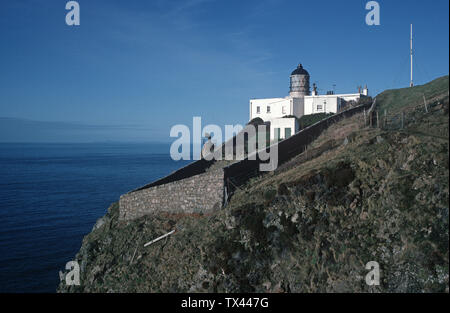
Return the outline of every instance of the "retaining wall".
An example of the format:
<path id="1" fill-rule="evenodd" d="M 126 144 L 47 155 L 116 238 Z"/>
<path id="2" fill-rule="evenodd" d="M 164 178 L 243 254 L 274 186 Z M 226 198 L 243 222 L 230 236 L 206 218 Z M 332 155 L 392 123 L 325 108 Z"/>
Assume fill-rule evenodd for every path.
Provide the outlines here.
<path id="1" fill-rule="evenodd" d="M 320 121 L 302 130 L 289 138 L 279 142 L 266 149 L 270 152 L 270 148 L 276 145 L 278 146 L 278 166 L 279 166 L 305 151 L 306 147 L 320 135 L 328 127 L 344 118 L 349 117 L 364 110 L 369 108 L 371 104 L 355 107 L 347 110 Z M 246 183 L 251 178 L 261 174 L 259 167 L 261 163 L 267 163 L 267 161 L 262 161 L 257 156 L 256 160 L 249 160 L 248 158 L 242 161 L 234 163 L 229 166 L 224 168 L 225 187 L 226 189 L 225 193 L 229 195 L 238 187 Z"/>
<path id="2" fill-rule="evenodd" d="M 245 159 L 222 169 L 207 171 L 214 161 L 199 160 L 188 165 L 159 180 L 121 196 L 119 202 L 120 220 L 131 220 L 151 213 L 163 211 L 170 213 L 208 213 L 220 208 L 237 187 L 247 182 L 249 178 L 260 175 L 259 167 L 262 162 L 257 156 L 256 160 Z M 275 144 L 278 148 L 278 165 L 282 165 L 305 150 L 306 146 L 321 134 L 326 128 L 342 119 L 367 109 L 371 105 L 362 105 L 339 113 L 308 127 L 289 138 Z"/>
<path id="3" fill-rule="evenodd" d="M 148 214 L 163 211 L 169 213 L 206 213 L 211 212 L 222 207 L 224 196 L 224 174 L 223 169 L 216 170 L 169 183 L 141 189 L 122 195 L 119 202 L 120 220 L 132 220 Z"/>

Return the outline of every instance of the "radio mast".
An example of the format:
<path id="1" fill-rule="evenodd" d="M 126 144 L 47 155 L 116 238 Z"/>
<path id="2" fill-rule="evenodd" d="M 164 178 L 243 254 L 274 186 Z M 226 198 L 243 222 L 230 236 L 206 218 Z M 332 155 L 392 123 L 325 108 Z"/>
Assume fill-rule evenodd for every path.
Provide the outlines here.
<path id="1" fill-rule="evenodd" d="M 413 24 L 411 24 L 411 28 L 410 43 L 410 60 L 411 64 L 410 75 L 410 87 L 412 87 L 414 86 L 413 79 Z"/>

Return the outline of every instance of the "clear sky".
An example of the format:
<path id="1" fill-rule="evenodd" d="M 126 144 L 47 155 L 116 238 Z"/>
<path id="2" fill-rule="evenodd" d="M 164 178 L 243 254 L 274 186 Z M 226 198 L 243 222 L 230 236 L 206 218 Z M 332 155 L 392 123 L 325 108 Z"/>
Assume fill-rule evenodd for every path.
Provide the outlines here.
<path id="1" fill-rule="evenodd" d="M 337 93 L 356 92 L 356 86 L 367 84 L 372 96 L 384 90 L 409 86 L 409 39 L 410 23 L 414 23 L 416 85 L 449 74 L 449 0 L 416 1 L 392 0 L 378 1 L 381 8 L 381 26 L 365 25 L 366 1 L 356 0 L 292 0 L 79 0 L 81 11 L 81 25 L 69 27 L 65 22 L 65 0 L 1 0 L 0 5 L 0 141 L 96 141 L 109 140 L 132 141 L 174 141 L 169 136 L 170 128 L 176 124 L 192 125 L 192 116 L 201 116 L 203 124 L 245 124 L 248 120 L 248 103 L 250 98 L 285 97 L 289 90 L 289 75 L 299 62 L 303 64 L 323 94 L 335 84 Z M 48 130 L 44 135 L 32 130 L 43 126 Z"/>

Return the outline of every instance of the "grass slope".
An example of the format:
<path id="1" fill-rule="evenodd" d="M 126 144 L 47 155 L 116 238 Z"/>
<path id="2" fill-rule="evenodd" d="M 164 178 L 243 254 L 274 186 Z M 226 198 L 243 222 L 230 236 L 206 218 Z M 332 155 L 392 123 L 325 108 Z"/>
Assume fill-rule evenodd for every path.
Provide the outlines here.
<path id="1" fill-rule="evenodd" d="M 423 102 L 423 95 L 428 100 L 444 94 L 448 94 L 449 86 L 449 76 L 448 75 L 436 79 L 424 85 L 416 86 L 410 88 L 406 88 L 391 90 L 387 90 L 378 95 L 377 96 L 377 106 L 381 113 L 386 109 L 390 113 L 396 112 L 407 106 L 417 105 Z"/>
<path id="2" fill-rule="evenodd" d="M 442 105 L 433 107 L 427 115 L 419 109 L 413 120 L 402 130 L 384 130 L 373 128 L 361 128 L 362 115 L 356 115 L 331 126 L 314 142 L 313 147 L 324 146 L 330 139 L 342 144 L 306 162 L 297 162 L 301 156 L 294 158 L 289 166 L 281 167 L 273 173 L 252 179 L 233 195 L 227 207 L 208 216 L 154 214 L 129 222 L 118 221 L 118 204 L 112 205 L 107 214 L 85 238 L 76 259 L 81 265 L 81 286 L 60 286 L 58 292 L 449 292 L 449 203 L 448 134 L 442 130 L 448 130 L 448 96 Z M 396 107 L 405 98 L 415 100 L 419 92 L 415 89 L 386 92 L 381 102 L 388 107 Z M 365 282 L 366 264 L 370 261 L 378 261 L 381 271 L 381 286 L 367 286 Z M 431 95 L 444 91 L 443 81 L 438 80 L 422 90 Z M 143 244 L 177 227 L 179 231 L 166 239 L 147 247 Z"/>

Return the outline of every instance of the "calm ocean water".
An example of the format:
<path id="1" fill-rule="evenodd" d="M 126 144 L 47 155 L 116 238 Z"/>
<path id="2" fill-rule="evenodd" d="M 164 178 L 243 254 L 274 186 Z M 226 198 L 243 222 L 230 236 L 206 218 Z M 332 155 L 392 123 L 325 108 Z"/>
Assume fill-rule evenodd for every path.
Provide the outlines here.
<path id="1" fill-rule="evenodd" d="M 83 236 L 90 232 L 96 220 L 105 214 L 109 205 L 118 200 L 120 195 L 165 175 L 187 164 L 187 161 L 175 162 L 169 156 L 169 145 L 159 144 L 0 144 L 0 292 L 54 292 L 59 282 L 58 272 L 73 258 L 80 248 Z"/>

